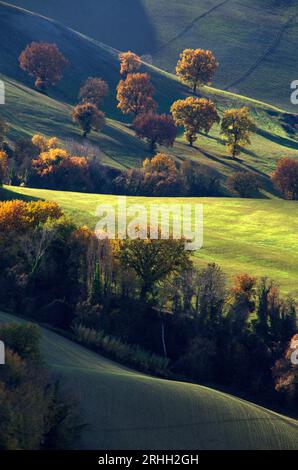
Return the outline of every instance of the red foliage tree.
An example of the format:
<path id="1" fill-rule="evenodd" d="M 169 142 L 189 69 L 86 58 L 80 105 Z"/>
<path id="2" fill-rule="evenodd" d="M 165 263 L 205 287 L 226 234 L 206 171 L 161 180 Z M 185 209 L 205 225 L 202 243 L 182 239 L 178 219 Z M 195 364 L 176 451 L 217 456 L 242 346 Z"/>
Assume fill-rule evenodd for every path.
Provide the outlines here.
<path id="1" fill-rule="evenodd" d="M 177 128 L 172 118 L 166 114 L 158 115 L 152 112 L 148 112 L 150 113 L 140 115 L 134 120 L 133 127 L 138 137 L 147 141 L 150 145 L 150 149 L 153 154 L 156 149 L 156 144 L 163 145 L 167 147 L 172 147 L 174 142 L 177 135 Z"/>
<path id="2" fill-rule="evenodd" d="M 277 167 L 271 178 L 273 182 L 276 187 L 283 195 L 287 199 L 294 200 L 298 200 L 298 160 L 285 157 L 278 161 Z"/>
<path id="3" fill-rule="evenodd" d="M 95 105 L 99 108 L 105 96 L 107 96 L 109 89 L 108 84 L 100 78 L 89 77 L 85 82 L 81 88 L 79 95 L 79 99 L 83 102 L 93 103 Z"/>
<path id="4" fill-rule="evenodd" d="M 30 75 L 35 78 L 35 87 L 39 90 L 44 92 L 52 85 L 56 84 L 62 77 L 62 72 L 64 68 L 68 63 L 67 59 L 63 55 L 58 48 L 56 44 L 53 44 L 41 42 L 31 42 L 20 55 L 19 60 L 20 67 Z"/>

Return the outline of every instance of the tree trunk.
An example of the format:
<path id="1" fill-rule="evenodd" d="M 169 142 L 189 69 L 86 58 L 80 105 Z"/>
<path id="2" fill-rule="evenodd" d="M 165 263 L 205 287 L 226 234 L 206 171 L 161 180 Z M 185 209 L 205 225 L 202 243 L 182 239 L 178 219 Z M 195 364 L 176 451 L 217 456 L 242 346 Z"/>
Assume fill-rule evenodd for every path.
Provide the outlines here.
<path id="1" fill-rule="evenodd" d="M 165 331 L 164 322 L 162 319 L 161 328 L 161 332 L 162 344 L 163 348 L 164 356 L 167 357 L 167 351 L 165 339 Z"/>

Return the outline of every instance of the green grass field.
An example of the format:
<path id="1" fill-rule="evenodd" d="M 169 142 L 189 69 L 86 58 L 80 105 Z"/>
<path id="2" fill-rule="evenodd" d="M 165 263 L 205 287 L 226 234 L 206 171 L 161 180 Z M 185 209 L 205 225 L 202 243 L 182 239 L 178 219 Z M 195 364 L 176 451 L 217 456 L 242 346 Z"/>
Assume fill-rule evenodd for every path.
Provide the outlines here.
<path id="1" fill-rule="evenodd" d="M 219 60 L 220 68 L 215 80 L 215 86 L 260 99 L 296 112 L 296 108 L 290 103 L 290 82 L 296 79 L 297 65 L 296 47 L 298 36 L 298 0 L 241 0 L 169 0 L 148 0 L 63 0 L 11 0 L 7 3 L 14 4 L 55 19 L 66 25 L 95 39 L 121 50 L 133 49 L 140 54 L 149 55 L 155 66 L 173 72 L 180 52 L 187 47 L 200 47 L 213 50 Z"/>
<path id="2" fill-rule="evenodd" d="M 297 208 L 297 202 L 292 201 L 221 198 L 128 198 L 128 202 L 137 202 L 147 206 L 153 203 L 160 202 L 174 204 L 178 202 L 197 203 L 203 204 L 204 218 L 204 247 L 195 254 L 195 260 L 199 265 L 204 265 L 208 262 L 217 262 L 230 277 L 240 273 L 247 272 L 258 277 L 265 276 L 278 282 L 285 293 L 290 293 L 297 296 L 298 256 L 298 246 L 297 233 L 298 229 Z M 98 205 L 103 203 L 116 204 L 117 198 L 113 196 L 42 190 L 14 187 L 7 187 L 5 198 L 40 198 L 55 201 L 70 215 L 77 224 L 87 224 L 93 229 L 96 224 L 95 210 Z"/>
<path id="3" fill-rule="evenodd" d="M 53 372 L 55 378 L 59 377 L 63 385 L 79 402 L 82 419 L 86 425 L 83 430 L 81 441 L 76 444 L 76 448 L 101 450 L 105 449 L 177 449 L 213 450 L 222 449 L 272 449 L 276 450 L 297 449 L 298 425 L 297 421 L 278 414 L 227 394 L 203 386 L 154 378 L 128 369 L 96 354 L 42 327 L 42 350 L 46 363 Z M 0 312 L 0 322 L 21 321 L 15 317 Z"/>

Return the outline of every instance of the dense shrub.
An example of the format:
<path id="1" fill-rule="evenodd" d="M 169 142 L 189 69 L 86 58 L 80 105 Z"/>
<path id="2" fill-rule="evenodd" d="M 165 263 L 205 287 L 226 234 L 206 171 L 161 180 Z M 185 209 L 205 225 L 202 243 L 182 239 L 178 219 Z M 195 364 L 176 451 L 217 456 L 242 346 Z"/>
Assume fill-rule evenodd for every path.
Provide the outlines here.
<path id="1" fill-rule="evenodd" d="M 94 348 L 99 351 L 105 353 L 121 362 L 128 364 L 140 370 L 162 376 L 168 376 L 169 359 L 155 355 L 135 345 L 131 345 L 124 343 L 119 339 L 109 335 L 107 335 L 103 332 L 88 328 L 81 325 L 73 326 L 73 330 L 76 340 L 89 347 Z"/>
<path id="2" fill-rule="evenodd" d="M 294 200 L 298 200 L 298 161 L 295 159 L 288 158 L 284 158 L 279 160 L 275 171 L 272 176 L 272 180 L 277 189 L 279 190 L 286 199 Z"/>
<path id="3" fill-rule="evenodd" d="M 259 189 L 259 181 L 257 177 L 254 173 L 247 171 L 238 172 L 229 177 L 227 181 L 227 184 L 230 190 L 235 193 L 241 197 L 246 198 L 253 197 Z"/>

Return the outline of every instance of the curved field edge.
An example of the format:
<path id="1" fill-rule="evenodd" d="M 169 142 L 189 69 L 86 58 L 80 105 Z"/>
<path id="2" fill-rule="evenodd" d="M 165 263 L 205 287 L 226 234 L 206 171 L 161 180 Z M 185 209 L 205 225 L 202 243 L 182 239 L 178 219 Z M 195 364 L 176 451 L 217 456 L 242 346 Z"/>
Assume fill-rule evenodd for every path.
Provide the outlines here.
<path id="1" fill-rule="evenodd" d="M 42 327 L 42 350 L 47 364 L 61 380 L 63 385 L 73 393 L 80 403 L 82 416 L 87 424 L 78 447 L 85 449 L 209 449 L 298 449 L 298 422 L 233 396 L 199 385 L 159 379 L 141 374 L 125 368 L 62 337 Z M 0 322 L 23 321 L 9 314 L 0 313 Z"/>
<path id="2" fill-rule="evenodd" d="M 128 197 L 126 202 L 142 204 L 147 208 L 152 204 L 166 203 L 173 206 L 178 203 L 203 204 L 204 237 L 203 248 L 195 253 L 195 262 L 202 266 L 209 262 L 215 262 L 219 264 L 229 277 L 245 272 L 258 277 L 264 276 L 270 278 L 279 283 L 282 291 L 294 296 L 298 295 L 297 285 L 298 269 L 298 241 L 296 236 L 298 229 L 297 202 L 277 199 L 267 200 L 257 199 L 217 198 L 158 198 Z M 98 204 L 110 204 L 114 207 L 117 203 L 117 196 L 45 190 L 7 186 L 3 194 L 3 199 L 43 199 L 55 201 L 63 208 L 66 214 L 70 215 L 77 224 L 87 225 L 94 230 L 98 218 L 94 215 Z"/>

